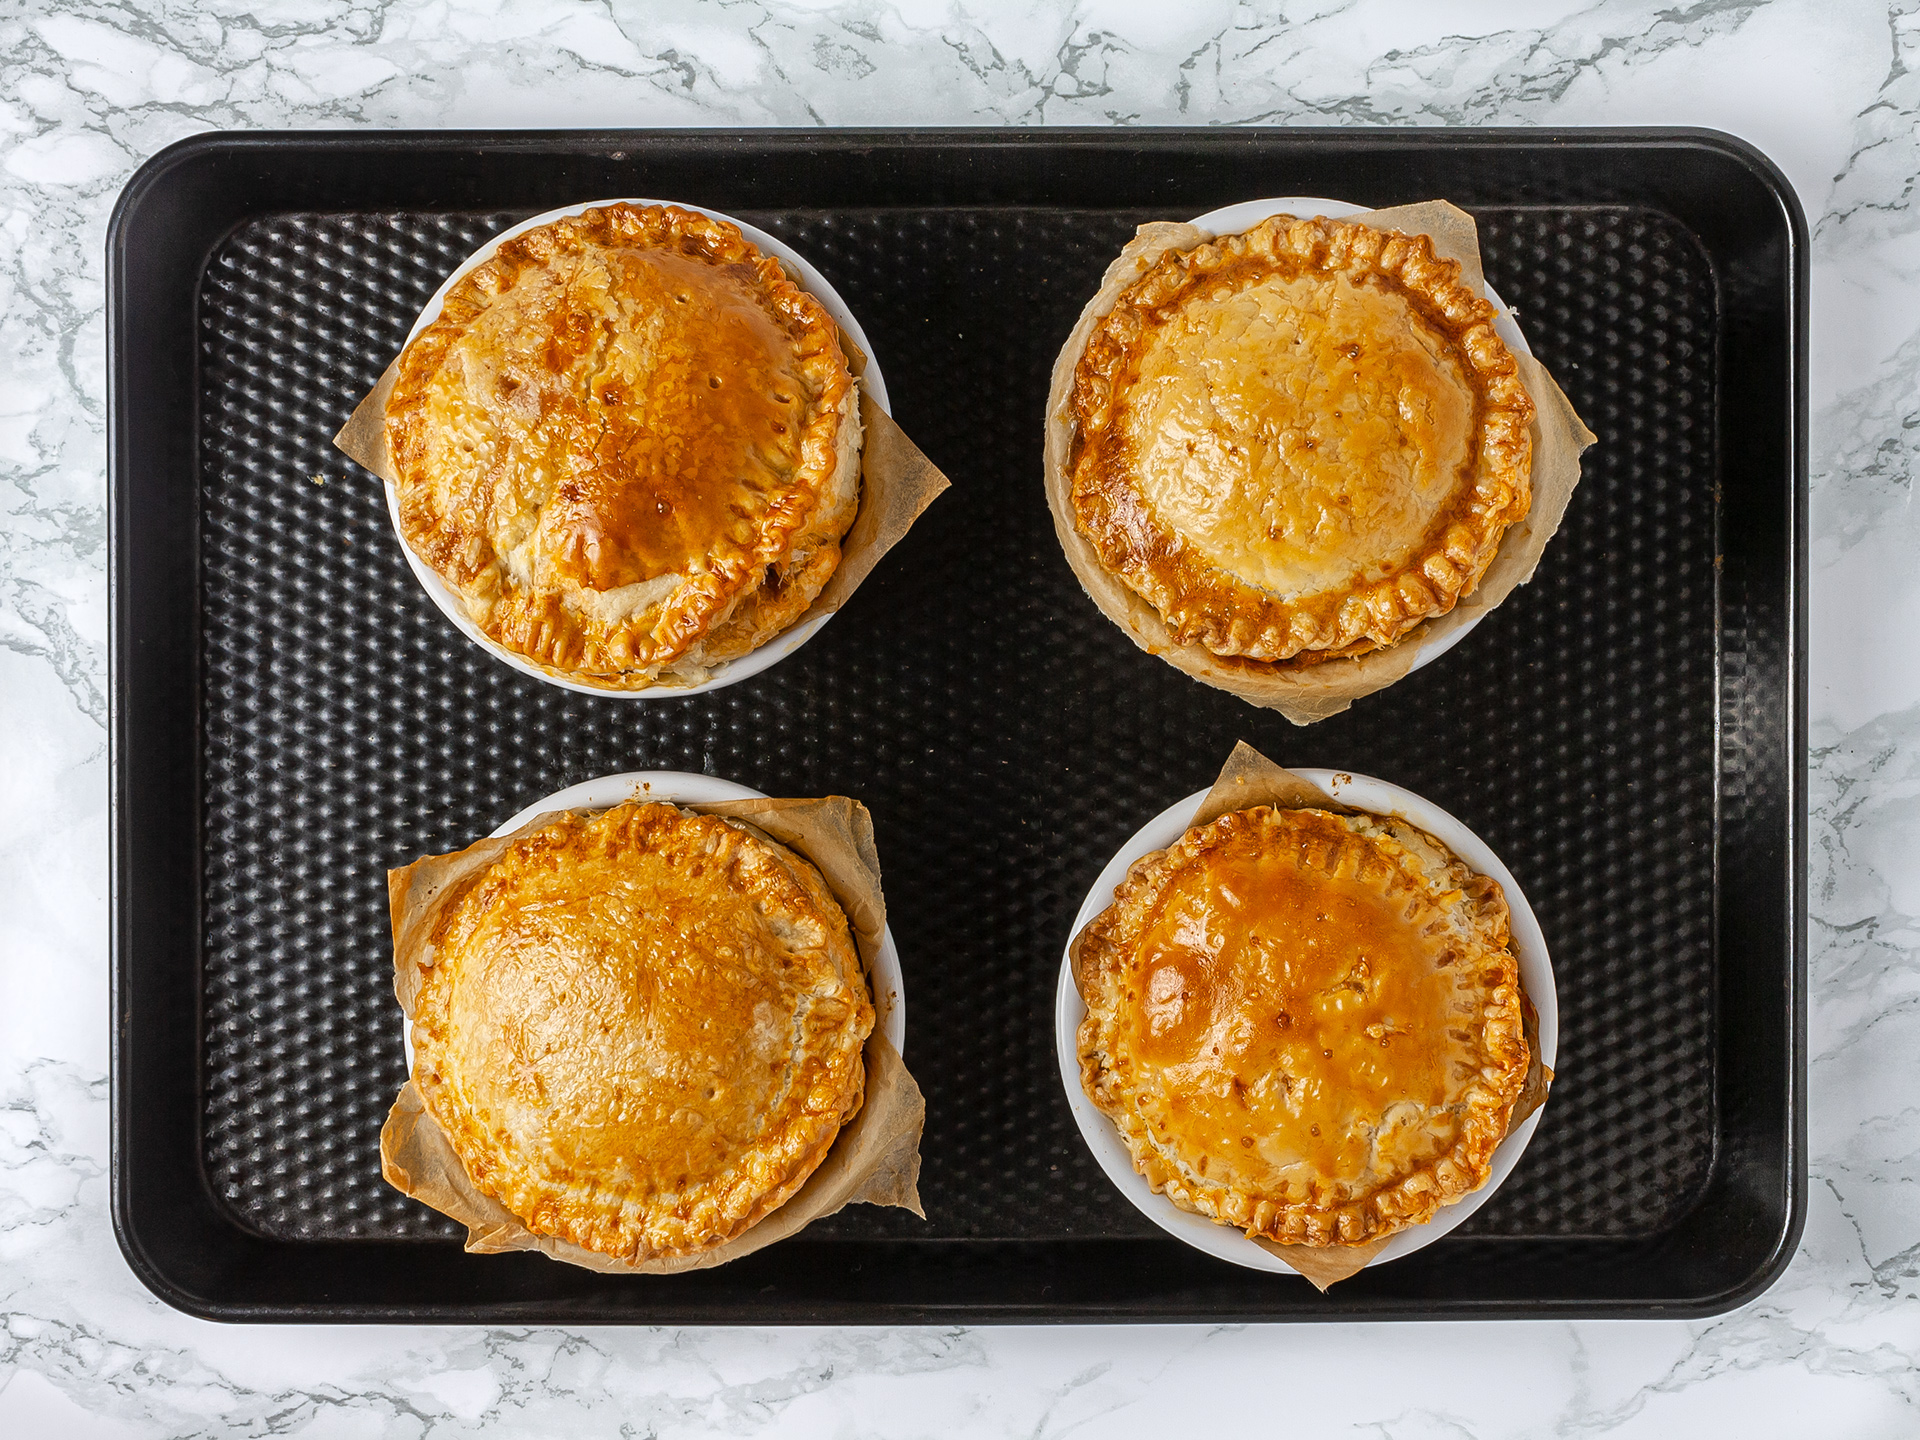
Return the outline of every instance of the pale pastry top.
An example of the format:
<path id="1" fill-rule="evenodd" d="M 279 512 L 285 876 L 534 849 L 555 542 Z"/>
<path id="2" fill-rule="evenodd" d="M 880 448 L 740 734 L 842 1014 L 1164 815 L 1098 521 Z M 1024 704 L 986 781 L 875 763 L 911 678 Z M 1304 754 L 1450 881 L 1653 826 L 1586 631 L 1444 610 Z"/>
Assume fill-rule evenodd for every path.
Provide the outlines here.
<path id="1" fill-rule="evenodd" d="M 1401 1230 L 1483 1183 L 1528 1069 L 1517 964 L 1509 944 L 1506 903 L 1496 882 L 1471 873 L 1433 838 L 1397 819 L 1261 807 L 1224 816 L 1135 864 L 1113 902 L 1075 942 L 1088 1013 L 1078 1035 L 1084 1089 L 1115 1120 L 1141 1174 L 1178 1205 L 1274 1242 L 1355 1245 Z"/>
<path id="2" fill-rule="evenodd" d="M 1433 257 L 1428 240 L 1349 223 L 1276 217 L 1243 234 L 1164 256 L 1124 293 L 1093 333 L 1077 367 L 1071 399 L 1077 425 L 1071 468 L 1075 520 L 1105 566 L 1159 609 L 1176 639 L 1258 662 L 1313 661 L 1387 645 L 1469 593 L 1530 501 L 1531 404 L 1485 302 L 1460 283 L 1458 265 Z"/>
<path id="3" fill-rule="evenodd" d="M 846 919 L 815 867 L 791 850 L 732 822 L 654 803 L 623 805 L 594 816 L 569 813 L 518 839 L 447 904 L 436 925 L 414 1009 L 414 1083 L 475 1183 L 536 1232 L 634 1261 L 695 1254 L 727 1242 L 787 1200 L 816 1169 L 864 1099 L 863 1047 L 875 1015 Z"/>
<path id="4" fill-rule="evenodd" d="M 821 306 L 729 224 L 676 208 L 617 205 L 589 210 L 514 237 L 450 289 L 440 315 L 407 346 L 385 415 L 405 540 L 460 595 L 484 635 L 555 672 L 614 689 L 696 681 L 713 665 L 761 645 L 802 613 L 831 576 L 858 503 L 859 404 L 836 327 Z"/>

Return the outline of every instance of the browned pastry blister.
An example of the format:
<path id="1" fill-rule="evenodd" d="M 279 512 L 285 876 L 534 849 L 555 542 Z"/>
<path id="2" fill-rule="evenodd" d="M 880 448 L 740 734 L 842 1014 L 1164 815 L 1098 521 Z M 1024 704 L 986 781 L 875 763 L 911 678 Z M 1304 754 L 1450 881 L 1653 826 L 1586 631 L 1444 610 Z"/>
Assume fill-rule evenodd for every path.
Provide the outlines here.
<path id="1" fill-rule="evenodd" d="M 1438 1209 L 1484 1184 L 1529 1066 L 1517 961 L 1510 945 L 1507 904 L 1497 882 L 1471 872 L 1436 840 L 1399 818 L 1264 806 L 1227 813 L 1134 864 L 1112 903 L 1076 939 L 1076 967 L 1088 1011 L 1077 1036 L 1083 1088 L 1116 1125 L 1140 1174 L 1178 1206 L 1282 1245 L 1360 1246 L 1430 1219 Z"/>

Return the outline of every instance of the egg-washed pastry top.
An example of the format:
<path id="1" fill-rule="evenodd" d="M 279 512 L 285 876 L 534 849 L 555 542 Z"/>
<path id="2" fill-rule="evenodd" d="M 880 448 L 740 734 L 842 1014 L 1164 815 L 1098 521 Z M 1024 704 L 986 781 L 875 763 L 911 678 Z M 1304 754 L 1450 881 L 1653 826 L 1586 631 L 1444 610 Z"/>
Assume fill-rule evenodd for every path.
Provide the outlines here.
<path id="1" fill-rule="evenodd" d="M 674 207 L 614 204 L 540 226 L 508 241 L 449 290 L 441 313 L 405 348 L 385 414 L 402 534 L 412 550 L 456 592 L 485 636 L 553 672 L 609 689 L 699 682 L 714 665 L 757 648 L 799 618 L 832 575 L 859 502 L 859 396 L 832 318 L 731 224 Z"/>
<path id="2" fill-rule="evenodd" d="M 1261 807 L 1224 815 L 1133 866 L 1111 905 L 1076 940 L 1076 964 L 1088 1012 L 1077 1035 L 1083 1087 L 1116 1124 L 1140 1174 L 1180 1207 L 1280 1244 L 1360 1245 L 1430 1219 L 1437 1209 L 1483 1184 L 1529 1066 L 1517 962 L 1509 944 L 1508 910 L 1498 882 L 1472 873 L 1436 840 L 1398 818 Z"/>
<path id="3" fill-rule="evenodd" d="M 1069 465 L 1074 520 L 1104 566 L 1158 610 L 1175 639 L 1247 661 L 1304 664 L 1385 647 L 1470 593 L 1494 557 L 1503 533 L 1529 511 L 1533 407 L 1513 357 L 1493 329 L 1494 309 L 1463 282 L 1457 263 L 1434 256 L 1429 239 L 1348 222 L 1276 216 L 1246 232 L 1161 256 L 1095 327 L 1076 368 L 1069 404 L 1076 429 Z"/>
<path id="4" fill-rule="evenodd" d="M 567 813 L 516 840 L 440 912 L 413 1013 L 414 1083 L 474 1182 L 538 1234 L 556 1236 L 603 1254 L 639 1261 L 695 1254 L 728 1242 L 790 1198 L 821 1163 L 864 1099 L 863 1046 L 876 1017 L 846 919 L 815 867 L 789 849 L 735 824 L 656 803 L 631 803 L 594 815 Z"/>

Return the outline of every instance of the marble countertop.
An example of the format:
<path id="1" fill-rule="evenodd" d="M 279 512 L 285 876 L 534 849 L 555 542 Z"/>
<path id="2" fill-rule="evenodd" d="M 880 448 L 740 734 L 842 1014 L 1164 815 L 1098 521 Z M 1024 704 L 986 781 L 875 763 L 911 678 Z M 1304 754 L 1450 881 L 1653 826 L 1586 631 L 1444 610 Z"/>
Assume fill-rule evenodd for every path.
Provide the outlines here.
<path id="1" fill-rule="evenodd" d="M 26 0 L 0 9 L 0 730 L 0 978 L 0 1433 L 12 1436 L 450 1436 L 475 1432 L 572 1436 L 1175 1433 L 1203 1414 L 1213 1431 L 1422 1437 L 1917 1434 L 1920 1429 L 1920 653 L 1920 192 L 1920 7 L 1912 0 L 1420 4 L 1405 0 L 1143 3 L 890 5 L 868 0 L 602 0 L 291 0 L 275 5 Z M 1810 1181 L 1805 1240 L 1783 1279 L 1743 1310 L 1701 1322 L 772 1331 L 226 1327 L 190 1320 L 148 1296 L 118 1254 L 108 1218 L 106 578 L 102 239 L 115 194 L 145 157 L 209 127 L 1012 124 L 1700 125 L 1737 133 L 1770 154 L 1795 185 L 1813 227 Z"/>

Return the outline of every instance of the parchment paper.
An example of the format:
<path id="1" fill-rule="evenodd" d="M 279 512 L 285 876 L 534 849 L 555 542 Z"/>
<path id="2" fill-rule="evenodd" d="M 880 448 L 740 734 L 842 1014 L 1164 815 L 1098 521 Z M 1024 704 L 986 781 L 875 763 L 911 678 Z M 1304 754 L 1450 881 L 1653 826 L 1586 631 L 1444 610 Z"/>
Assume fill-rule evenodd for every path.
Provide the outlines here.
<path id="1" fill-rule="evenodd" d="M 1354 808 L 1332 800 L 1310 782 L 1268 759 L 1245 741 L 1239 741 L 1187 827 L 1193 829 L 1233 812 L 1264 805 L 1288 809 L 1317 808 L 1339 814 L 1357 814 Z M 1395 1236 L 1389 1235 L 1356 1247 L 1289 1245 L 1248 1237 L 1302 1275 L 1324 1293 L 1333 1284 L 1361 1271 Z M 1541 1062 L 1537 1034 L 1537 1013 L 1522 988 L 1523 1029 L 1530 1053 L 1529 1072 L 1509 1117 L 1508 1134 L 1544 1103 L 1554 1073 Z M 1083 995 L 1081 946 L 1077 936 L 1072 947 L 1073 980 Z"/>
<path id="2" fill-rule="evenodd" d="M 605 1273 L 667 1274 L 723 1264 L 773 1243 L 854 1202 L 903 1207 L 924 1219 L 917 1192 L 925 1101 L 898 1053 L 877 1026 L 865 1045 L 866 1084 L 863 1108 L 841 1132 L 822 1164 L 790 1199 L 734 1240 L 700 1255 L 641 1262 L 621 1260 L 528 1229 L 498 1201 L 479 1190 L 409 1079 L 394 1105 L 380 1136 L 383 1174 L 394 1187 L 469 1226 L 466 1249 L 477 1254 L 536 1249 L 555 1259 Z M 789 846 L 813 862 L 847 915 L 870 985 L 885 928 L 885 906 L 870 816 L 859 802 L 838 796 L 821 799 L 756 799 L 685 805 L 683 809 L 727 818 Z M 441 911 L 520 836 L 538 829 L 554 817 L 543 813 L 511 834 L 389 872 L 396 996 L 410 1022 L 425 966 L 434 963 L 430 938 Z"/>
<path id="3" fill-rule="evenodd" d="M 1384 650 L 1290 670 L 1255 661 L 1218 657 L 1203 646 L 1175 641 L 1156 609 L 1102 566 L 1090 542 L 1075 528 L 1067 463 L 1076 428 L 1069 401 L 1074 371 L 1096 324 L 1111 312 L 1121 292 L 1169 250 L 1187 249 L 1216 237 L 1213 232 L 1185 223 L 1155 222 L 1142 226 L 1107 271 L 1056 360 L 1049 394 L 1044 479 L 1057 535 L 1076 577 L 1099 608 L 1139 646 L 1196 678 L 1304 726 L 1345 710 L 1356 699 L 1390 685 L 1408 674 L 1422 647 L 1436 643 L 1500 604 L 1514 588 L 1530 580 L 1580 478 L 1579 454 L 1597 438 L 1585 427 L 1544 365 L 1516 351 L 1515 358 L 1537 411 L 1532 431 L 1532 503 L 1527 518 L 1509 529 L 1477 588 L 1446 615 L 1430 619 L 1400 642 Z M 1430 237 L 1436 254 L 1460 262 L 1465 282 L 1484 294 L 1484 279 L 1473 217 L 1445 202 L 1433 201 L 1353 215 L 1353 221 Z"/>
<path id="4" fill-rule="evenodd" d="M 860 504 L 852 525 L 843 540 L 841 564 L 809 608 L 794 622 L 796 626 L 837 611 L 950 482 L 876 402 L 865 384 L 857 380 L 863 433 Z M 398 483 L 385 432 L 385 409 L 397 378 L 400 359 L 397 355 L 333 439 L 335 447 L 388 484 Z M 840 340 L 854 376 L 864 376 L 869 359 L 843 331 Z M 454 270 L 456 277 L 486 261 L 491 252 L 492 241 Z M 482 637 L 487 646 L 507 653 L 491 639 Z M 572 676 L 583 683 L 593 684 L 591 677 Z"/>

